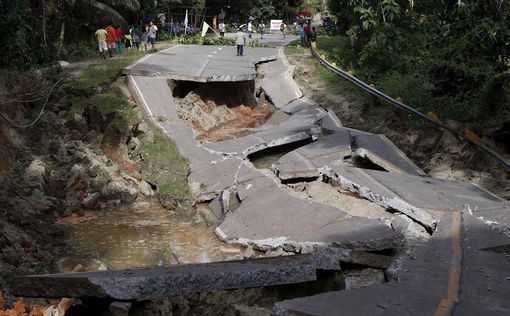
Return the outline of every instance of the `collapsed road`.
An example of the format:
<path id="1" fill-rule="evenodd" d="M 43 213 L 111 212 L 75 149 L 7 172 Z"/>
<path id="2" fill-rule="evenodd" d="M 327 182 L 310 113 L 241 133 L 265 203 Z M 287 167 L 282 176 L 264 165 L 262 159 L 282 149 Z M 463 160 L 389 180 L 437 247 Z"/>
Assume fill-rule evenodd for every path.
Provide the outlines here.
<path id="1" fill-rule="evenodd" d="M 175 141 L 180 152 L 190 163 L 189 181 L 196 202 L 208 202 L 217 222 L 216 233 L 225 242 L 244 245 L 262 252 L 285 253 L 289 257 L 208 264 L 198 264 L 149 269 L 20 277 L 14 286 L 17 294 L 38 297 L 105 297 L 115 300 L 144 300 L 193 293 L 314 281 L 317 270 L 340 270 L 352 264 L 385 269 L 384 284 L 325 293 L 276 302 L 272 314 L 353 315 L 431 315 L 510 314 L 508 257 L 510 245 L 510 203 L 477 186 L 430 178 L 385 137 L 347 128 L 336 115 L 305 97 L 293 79 L 293 70 L 279 48 L 248 48 L 245 57 L 236 57 L 230 47 L 180 45 L 149 56 L 124 69 L 132 94 L 148 120 Z M 197 140 L 198 131 L 192 121 L 185 121 L 180 117 L 170 79 L 205 84 L 223 82 L 252 82 L 254 92 L 270 101 L 283 120 L 274 122 L 270 120 L 251 128 L 247 135 L 212 142 Z M 274 161 L 270 171 L 256 168 L 250 158 L 290 144 L 299 144 Z M 82 285 L 79 289 L 69 287 L 76 282 Z M 312 185 L 321 188 L 313 194 Z"/>

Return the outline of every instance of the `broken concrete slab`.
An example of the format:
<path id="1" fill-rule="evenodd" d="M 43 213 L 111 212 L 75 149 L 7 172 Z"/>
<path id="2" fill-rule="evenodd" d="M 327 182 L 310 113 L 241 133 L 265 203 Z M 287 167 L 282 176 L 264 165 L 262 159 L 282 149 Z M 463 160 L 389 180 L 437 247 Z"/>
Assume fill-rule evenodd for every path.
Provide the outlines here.
<path id="1" fill-rule="evenodd" d="M 247 157 L 250 155 L 266 149 L 280 146 L 308 139 L 321 133 L 320 128 L 318 126 L 311 124 L 305 124 L 303 125 L 281 126 L 266 129 L 253 134 L 238 138 L 212 143 L 204 144 L 204 146 L 212 151 L 219 153 L 234 154 L 243 157 Z"/>
<path id="2" fill-rule="evenodd" d="M 123 69 L 123 74 L 136 76 L 157 77 L 161 77 L 169 79 L 202 82 L 228 82 L 254 80 L 257 75 L 255 64 L 270 61 L 278 59 L 278 50 L 274 48 L 254 48 L 246 51 L 245 57 L 235 56 L 235 47 L 178 45 L 157 53 L 149 55 L 130 65 Z"/>
<path id="3" fill-rule="evenodd" d="M 329 109 L 327 111 L 327 115 L 322 119 L 321 126 L 324 129 L 329 130 L 333 130 L 333 131 L 343 127 L 343 126 L 340 120 L 333 110 Z"/>
<path id="4" fill-rule="evenodd" d="M 397 147 L 384 135 L 363 133 L 364 132 L 350 131 L 354 142 L 355 156 L 367 159 L 377 165 L 390 172 L 403 174 L 422 175 L 426 174 L 417 166 Z"/>
<path id="5" fill-rule="evenodd" d="M 222 239 L 228 242 L 249 245 L 262 250 L 267 250 L 286 246 L 300 249 L 303 244 L 309 244 L 330 245 L 342 248 L 368 251 L 395 248 L 401 244 L 402 236 L 380 221 L 348 216 L 345 212 L 335 208 L 310 201 L 304 201 L 289 195 L 278 187 L 274 181 L 268 178 L 258 178 L 242 183 L 237 187 L 239 196 L 242 202 L 239 208 L 234 212 L 227 215 L 222 223 L 217 227 L 216 232 Z"/>
<path id="6" fill-rule="evenodd" d="M 320 169 L 323 174 L 337 181 L 343 188 L 359 195 L 384 207 L 396 210 L 430 228 L 434 228 L 438 218 L 435 211 L 448 212 L 462 210 L 466 204 L 481 206 L 501 200 L 495 196 L 490 194 L 474 185 L 458 183 L 426 177 L 394 174 L 387 172 L 338 166 L 330 168 Z"/>
<path id="7" fill-rule="evenodd" d="M 311 255 L 290 256 L 201 264 L 189 264 L 150 268 L 95 272 L 69 273 L 60 274 L 18 277 L 13 280 L 13 292 L 28 297 L 43 297 L 50 298 L 71 297 L 80 298 L 87 297 L 108 298 L 118 300 L 147 300 L 196 293 L 209 292 L 230 289 L 236 289 L 298 283 L 316 280 L 316 266 Z"/>
<path id="8" fill-rule="evenodd" d="M 299 148 L 285 155 L 273 164 L 273 170 L 278 177 L 283 180 L 287 180 L 297 178 L 304 178 L 319 177 L 318 168 L 328 165 L 342 163 L 343 159 L 351 154 L 351 140 L 349 131 L 339 131 L 324 137 L 308 145 Z"/>
<path id="9" fill-rule="evenodd" d="M 412 256 L 413 260 L 406 260 L 403 274 L 398 283 L 388 283 L 360 289 L 330 292 L 308 297 L 277 302 L 273 307 L 273 314 L 278 315 L 298 314 L 321 315 L 336 315 L 340 307 L 344 315 L 429 315 L 434 314 L 441 300 L 447 292 L 450 276 L 450 260 L 452 252 L 451 232 L 452 222 L 450 213 L 441 220 L 437 234 L 430 239 L 429 243 L 418 246 Z M 352 302 L 364 302 L 364 304 L 352 304 Z"/>
<path id="10" fill-rule="evenodd" d="M 286 120 L 281 123 L 280 126 L 296 126 L 308 124 L 314 124 L 319 125 L 318 122 L 322 120 L 327 115 L 326 111 L 319 107 L 310 107 L 295 112 Z"/>
<path id="11" fill-rule="evenodd" d="M 265 93 L 270 100 L 277 108 L 281 108 L 293 101 L 302 97 L 303 95 L 297 84 L 293 79 L 292 75 L 287 71 L 281 73 L 273 74 L 269 74 L 265 76 L 261 83 L 261 88 Z"/>
<path id="12" fill-rule="evenodd" d="M 293 101 L 281 108 L 282 113 L 283 112 L 291 115 L 299 111 L 312 107 L 317 107 L 317 104 L 313 101 L 305 97 L 303 97 Z"/>

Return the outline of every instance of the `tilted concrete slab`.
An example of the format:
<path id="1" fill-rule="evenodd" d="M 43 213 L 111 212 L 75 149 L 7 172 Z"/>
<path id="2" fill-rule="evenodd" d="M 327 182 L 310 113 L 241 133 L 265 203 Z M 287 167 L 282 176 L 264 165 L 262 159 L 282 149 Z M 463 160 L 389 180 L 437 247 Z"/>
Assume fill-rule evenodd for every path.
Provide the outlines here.
<path id="1" fill-rule="evenodd" d="M 394 174 L 387 172 L 338 166 L 320 170 L 323 174 L 337 181 L 344 188 L 386 208 L 391 208 L 405 214 L 417 221 L 430 228 L 434 228 L 438 218 L 437 212 L 431 210 L 446 212 L 463 210 L 466 205 L 477 206 L 481 207 L 501 200 L 497 197 L 474 185 L 458 183 L 426 177 Z"/>
<path id="2" fill-rule="evenodd" d="M 296 82 L 293 79 L 293 75 L 288 64 L 283 56 L 276 60 L 265 65 L 268 70 L 264 75 L 264 77 L 261 81 L 260 86 L 266 95 L 277 108 L 282 108 L 297 99 L 301 98 L 303 94 Z"/>
<path id="3" fill-rule="evenodd" d="M 402 241 L 402 236 L 380 221 L 350 216 L 346 213 L 336 208 L 310 201 L 305 201 L 292 196 L 280 189 L 272 179 L 264 177 L 242 183 L 236 188 L 242 204 L 232 213 L 228 214 L 216 230 L 220 238 L 233 243 L 248 244 L 260 249 L 270 249 L 278 247 L 292 247 L 298 250 L 304 245 L 310 244 L 329 245 L 348 249 L 363 250 L 363 251 L 389 249 L 398 247 Z"/>
<path id="4" fill-rule="evenodd" d="M 311 124 L 301 124 L 303 125 L 278 126 L 259 131 L 253 134 L 238 138 L 221 141 L 213 143 L 204 144 L 204 146 L 212 151 L 220 153 L 235 154 L 245 157 L 263 150 L 288 144 L 308 139 L 321 133 L 320 129 L 318 126 Z"/>
<path id="5" fill-rule="evenodd" d="M 333 110 L 329 109 L 327 111 L 327 115 L 322 119 L 321 126 L 323 129 L 332 130 L 336 130 L 343 127 L 343 126 L 340 120 Z"/>
<path id="6" fill-rule="evenodd" d="M 272 169 L 280 179 L 285 180 L 296 178 L 319 177 L 319 168 L 326 166 L 334 165 L 342 162 L 344 158 L 351 155 L 351 139 L 349 131 L 346 130 L 342 131 L 338 131 L 330 135 L 324 137 L 311 144 L 299 148 L 281 157 L 278 161 L 274 163 Z"/>
<path id="7" fill-rule="evenodd" d="M 338 315 L 340 310 L 342 315 L 435 315 L 505 315 L 510 313 L 510 303 L 508 296 L 508 259 L 504 253 L 483 250 L 479 248 L 481 240 L 489 241 L 502 238 L 501 233 L 466 212 L 455 221 L 453 214 L 446 214 L 441 220 L 437 231 L 428 243 L 418 246 L 407 258 L 400 274 L 398 283 L 389 283 L 362 289 L 331 292 L 309 297 L 283 301 L 275 304 L 272 311 L 276 315 L 302 314 L 311 315 Z M 363 302 L 363 304 L 352 304 L 352 302 Z"/>
<path id="8" fill-rule="evenodd" d="M 12 282 L 13 292 L 26 297 L 36 297 L 57 298 L 64 297 L 87 298 L 93 297 L 120 300 L 148 300 L 187 294 L 224 290 L 298 283 L 316 280 L 316 274 L 317 266 L 312 255 L 298 255 L 292 256 L 200 264 L 189 264 L 140 269 L 93 272 L 71 273 L 18 277 Z"/>
<path id="9" fill-rule="evenodd" d="M 356 144 L 356 148 L 355 155 L 369 160 L 388 171 L 402 174 L 425 175 L 425 173 L 417 166 L 397 147 L 384 135 L 363 133 L 362 132 L 352 131 L 351 134 Z"/>
<path id="10" fill-rule="evenodd" d="M 390 283 L 359 289 L 330 292 L 308 297 L 282 301 L 275 304 L 273 308 L 273 315 L 305 314 L 310 315 L 338 315 L 339 311 L 344 315 L 362 316 L 377 315 L 434 315 L 435 311 L 443 296 L 447 291 L 449 279 L 450 265 L 449 260 L 451 256 L 452 246 L 450 233 L 452 220 L 449 215 L 441 221 L 436 234 L 430 239 L 428 243 L 420 246 L 412 253 L 413 260 L 406 260 L 402 269 L 402 277 L 399 283 Z M 353 302 L 363 302 L 363 304 L 353 304 Z"/>
<path id="11" fill-rule="evenodd" d="M 253 48 L 246 51 L 245 56 L 236 56 L 236 48 L 232 46 L 218 46 L 178 45 L 154 54 L 149 55 L 123 69 L 122 74 L 138 76 L 151 76 L 162 77 L 175 80 L 180 80 L 202 82 L 230 82 L 252 80 L 256 78 L 257 74 L 255 64 L 278 59 L 278 49 L 272 48 Z"/>
<path id="12" fill-rule="evenodd" d="M 288 114 L 293 114 L 304 109 L 306 109 L 312 107 L 317 107 L 317 104 L 313 101 L 305 97 L 304 97 L 297 99 L 288 104 L 281 108 L 281 111 Z"/>

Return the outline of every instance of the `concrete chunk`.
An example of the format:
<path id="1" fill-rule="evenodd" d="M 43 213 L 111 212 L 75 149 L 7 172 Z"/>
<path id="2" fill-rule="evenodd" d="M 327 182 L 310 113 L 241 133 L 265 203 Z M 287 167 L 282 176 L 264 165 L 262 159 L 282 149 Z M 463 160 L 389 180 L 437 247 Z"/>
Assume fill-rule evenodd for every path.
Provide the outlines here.
<path id="1" fill-rule="evenodd" d="M 111 298 L 118 300 L 147 300 L 186 294 L 217 291 L 221 290 L 298 283 L 316 280 L 316 267 L 311 255 L 292 256 L 202 264 L 195 264 L 177 265 L 144 269 L 137 269 L 95 272 L 71 273 L 48 275 L 17 277 L 13 282 L 14 293 L 28 297 L 74 297 L 78 298 L 85 297 Z"/>
<path id="2" fill-rule="evenodd" d="M 297 84 L 293 79 L 291 74 L 287 71 L 277 74 L 272 75 L 268 75 L 262 80 L 261 85 L 262 90 L 264 91 L 266 95 L 277 108 L 281 108 L 293 101 L 302 97 L 303 95 Z"/>
<path id="3" fill-rule="evenodd" d="M 313 101 L 305 97 L 304 97 L 297 99 L 288 104 L 281 108 L 281 111 L 288 114 L 293 114 L 301 110 L 306 109 L 312 107 L 317 107 L 317 104 Z"/>
<path id="4" fill-rule="evenodd" d="M 343 159 L 351 154 L 351 149 L 350 145 L 351 141 L 349 131 L 339 131 L 320 139 L 313 143 L 297 149 L 285 155 L 273 164 L 273 170 L 281 180 L 286 180 L 296 178 L 300 178 L 315 177 L 319 176 L 319 168 L 325 166 L 335 164 L 342 163 Z"/>
<path id="5" fill-rule="evenodd" d="M 390 172 L 404 174 L 406 173 L 414 175 L 425 175 L 425 173 L 418 167 L 397 147 L 388 139 L 384 135 L 380 135 L 364 133 L 360 133 L 355 131 L 350 131 L 356 145 L 355 155 L 369 160 L 379 166 Z"/>
<path id="6" fill-rule="evenodd" d="M 287 246 L 299 249 L 305 244 L 329 245 L 343 248 L 361 250 L 378 250 L 398 247 L 402 240 L 402 236 L 380 221 L 348 216 L 345 212 L 329 206 L 309 201 L 304 201 L 289 195 L 278 187 L 274 181 L 268 178 L 260 178 L 238 185 L 238 192 L 242 202 L 239 208 L 234 212 L 227 215 L 224 221 L 217 227 L 217 232 L 225 241 L 249 245 L 262 250 L 267 250 Z"/>

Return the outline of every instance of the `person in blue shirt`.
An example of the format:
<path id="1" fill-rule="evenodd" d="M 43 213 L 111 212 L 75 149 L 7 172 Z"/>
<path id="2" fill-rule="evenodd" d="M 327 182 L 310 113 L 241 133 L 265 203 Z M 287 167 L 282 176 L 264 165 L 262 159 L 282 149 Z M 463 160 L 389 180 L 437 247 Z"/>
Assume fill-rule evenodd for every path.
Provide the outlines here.
<path id="1" fill-rule="evenodd" d="M 304 48 L 305 46 L 305 32 L 304 28 L 302 24 L 300 24 L 298 28 L 298 32 L 300 36 L 301 40 L 301 43 Z"/>

